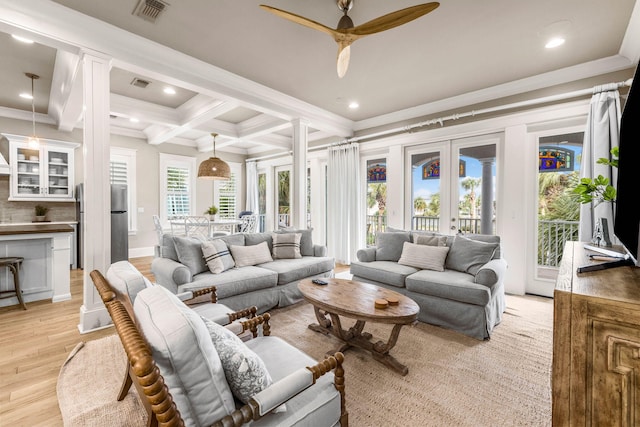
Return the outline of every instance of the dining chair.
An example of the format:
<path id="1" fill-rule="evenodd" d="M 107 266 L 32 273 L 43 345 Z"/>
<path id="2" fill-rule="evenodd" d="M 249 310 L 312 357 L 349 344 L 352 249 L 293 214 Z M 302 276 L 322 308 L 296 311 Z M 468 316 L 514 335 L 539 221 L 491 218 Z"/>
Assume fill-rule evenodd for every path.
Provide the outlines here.
<path id="1" fill-rule="evenodd" d="M 253 214 L 249 215 L 246 215 L 241 218 L 243 222 L 239 226 L 239 231 L 245 233 L 256 233 L 258 216 L 259 215 Z"/>
<path id="2" fill-rule="evenodd" d="M 169 220 L 172 235 L 186 235 L 186 225 L 185 216 L 171 216 Z"/>
<path id="3" fill-rule="evenodd" d="M 203 216 L 186 216 L 185 219 L 185 232 L 188 237 L 196 237 L 204 239 L 208 239 L 211 234 L 211 230 L 210 223 L 209 219 Z"/>

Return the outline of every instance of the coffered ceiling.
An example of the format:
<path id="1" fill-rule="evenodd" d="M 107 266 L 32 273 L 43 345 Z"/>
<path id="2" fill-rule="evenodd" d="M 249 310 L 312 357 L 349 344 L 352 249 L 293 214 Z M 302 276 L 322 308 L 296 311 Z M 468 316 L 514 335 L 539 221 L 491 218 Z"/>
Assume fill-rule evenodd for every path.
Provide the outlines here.
<path id="1" fill-rule="evenodd" d="M 84 52 L 97 52 L 114 58 L 110 79 L 112 132 L 145 139 L 149 144 L 175 143 L 210 150 L 210 131 L 220 133 L 217 149 L 250 156 L 292 149 L 292 124 L 299 120 L 309 125 L 309 145 L 339 140 L 370 129 L 483 102 L 634 67 L 640 56 L 640 7 L 632 0 L 542 0 L 535 2 L 515 2 L 511 0 L 442 0 L 436 11 L 397 28 L 362 38 L 351 46 L 351 66 L 342 80 L 335 73 L 337 46 L 330 36 L 277 17 L 259 8 L 261 1 L 335 28 L 341 15 L 334 0 L 299 1 L 291 0 L 184 0 L 163 2 L 164 9 L 153 23 L 134 14 L 140 0 L 111 0 L 107 2 L 80 0 L 32 0 L 21 2 L 0 0 L 0 116 L 31 120 L 31 103 L 17 96 L 32 89 L 26 71 L 40 75 L 34 86 L 37 121 L 68 131 L 82 126 L 82 68 L 79 61 Z M 356 25 L 419 2 L 408 0 L 358 0 L 349 14 Z M 549 36 L 564 34 L 565 44 L 553 50 L 543 47 Z M 14 33 L 36 41 L 29 46 L 11 38 Z M 167 86 L 176 91 L 172 96 L 162 92 Z M 355 110 L 348 107 L 354 100 L 361 106 Z"/>

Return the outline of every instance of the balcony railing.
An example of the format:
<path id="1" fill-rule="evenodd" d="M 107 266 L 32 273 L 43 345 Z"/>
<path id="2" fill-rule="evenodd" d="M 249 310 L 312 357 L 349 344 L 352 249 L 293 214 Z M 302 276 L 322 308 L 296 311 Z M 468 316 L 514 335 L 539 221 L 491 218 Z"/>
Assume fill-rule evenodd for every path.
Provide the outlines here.
<path id="1" fill-rule="evenodd" d="M 574 241 L 578 239 L 578 221 L 538 221 L 538 252 L 537 261 L 539 266 L 552 267 L 558 267 L 562 256 L 564 245 L 566 241 Z M 367 215 L 367 230 L 366 241 L 368 246 L 375 246 L 376 234 L 385 231 L 387 227 L 386 216 Z M 412 218 L 412 230 L 439 232 L 440 227 L 438 217 L 416 216 Z M 480 233 L 481 218 L 458 218 L 458 229 L 465 233 Z"/>

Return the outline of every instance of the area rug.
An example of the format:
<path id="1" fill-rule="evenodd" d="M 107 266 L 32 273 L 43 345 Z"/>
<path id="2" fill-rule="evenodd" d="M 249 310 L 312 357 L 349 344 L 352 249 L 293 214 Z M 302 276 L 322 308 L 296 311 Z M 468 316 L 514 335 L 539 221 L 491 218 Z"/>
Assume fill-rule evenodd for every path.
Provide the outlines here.
<path id="1" fill-rule="evenodd" d="M 490 341 L 479 341 L 452 331 L 421 323 L 402 329 L 397 345 L 390 352 L 410 369 L 407 376 L 401 376 L 375 361 L 366 352 L 351 348 L 345 352 L 346 400 L 350 426 L 530 426 L 551 426 L 551 375 L 553 300 L 536 297 L 507 296 L 507 308 L 502 323 L 496 327 Z M 91 425 L 96 426 L 145 425 L 140 417 L 145 414 L 134 390 L 123 402 L 115 402 L 123 372 L 124 354 L 117 337 L 109 337 L 87 343 L 62 369 L 58 384 L 58 393 L 65 426 Z M 315 321 L 312 305 L 300 303 L 293 306 L 272 311 L 272 335 L 279 336 L 318 360 L 322 359 L 326 352 L 340 345 L 336 339 L 312 331 L 306 326 Z M 365 328 L 377 338 L 386 339 L 391 328 L 387 325 L 368 324 Z M 89 402 L 111 402 L 106 408 L 97 408 Z"/>

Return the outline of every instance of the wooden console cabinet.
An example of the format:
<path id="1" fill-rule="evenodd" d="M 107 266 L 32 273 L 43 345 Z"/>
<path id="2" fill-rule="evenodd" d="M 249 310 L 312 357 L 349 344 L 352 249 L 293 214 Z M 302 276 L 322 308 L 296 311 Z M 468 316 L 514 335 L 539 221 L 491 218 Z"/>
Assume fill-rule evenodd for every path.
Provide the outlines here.
<path id="1" fill-rule="evenodd" d="M 554 293 L 554 325 L 552 379 L 552 417 L 554 426 L 640 426 L 640 267 L 624 267 L 585 273 L 576 273 L 577 267 L 596 262 L 589 260 L 582 243 L 567 241 Z"/>

